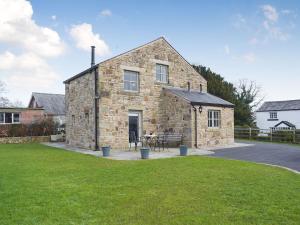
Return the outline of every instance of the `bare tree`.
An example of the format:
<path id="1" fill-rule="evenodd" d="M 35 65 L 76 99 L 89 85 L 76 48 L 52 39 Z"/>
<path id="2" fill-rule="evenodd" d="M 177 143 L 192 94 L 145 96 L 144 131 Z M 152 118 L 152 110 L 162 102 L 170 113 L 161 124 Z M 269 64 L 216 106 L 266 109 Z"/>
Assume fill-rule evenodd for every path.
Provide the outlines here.
<path id="1" fill-rule="evenodd" d="M 8 107 L 10 104 L 9 100 L 7 99 L 9 98 L 4 97 L 4 95 L 7 91 L 6 90 L 6 86 L 4 82 L 0 81 L 0 107 Z"/>
<path id="2" fill-rule="evenodd" d="M 235 121 L 236 125 L 242 125 L 255 126 L 255 116 L 254 112 L 255 110 L 258 106 L 263 101 L 264 97 L 261 97 L 261 87 L 260 87 L 253 81 L 244 80 L 240 80 L 238 86 L 237 84 L 236 90 L 235 97 L 236 95 L 235 110 Z"/>

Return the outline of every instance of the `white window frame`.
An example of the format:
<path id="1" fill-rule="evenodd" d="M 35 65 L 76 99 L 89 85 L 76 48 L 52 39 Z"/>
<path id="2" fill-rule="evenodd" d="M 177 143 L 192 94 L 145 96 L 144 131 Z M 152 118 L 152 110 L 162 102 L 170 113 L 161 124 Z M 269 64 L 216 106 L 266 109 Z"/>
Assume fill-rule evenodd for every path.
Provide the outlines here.
<path id="1" fill-rule="evenodd" d="M 169 66 L 164 64 L 156 63 L 155 71 L 156 77 L 156 81 L 162 83 L 167 83 L 165 84 L 169 83 Z M 162 67 L 166 68 L 165 69 L 165 73 L 162 72 Z M 165 79 L 162 78 L 165 76 Z"/>
<path id="2" fill-rule="evenodd" d="M 127 92 L 139 92 L 139 73 L 138 71 L 128 70 L 124 70 L 124 74 L 123 79 L 124 77 L 123 86 L 123 90 Z M 125 80 L 125 73 L 127 72 L 132 74 L 130 74 L 131 76 L 134 72 L 136 75 L 136 79 L 135 81 L 129 80 Z M 131 84 L 134 84 L 132 83 L 136 83 L 136 90 L 131 89 Z M 129 83 L 129 89 L 126 89 L 125 83 Z"/>
<path id="3" fill-rule="evenodd" d="M 3 122 L 0 121 L 0 124 L 20 124 L 20 122 L 21 114 L 19 113 L 5 112 L 0 112 L 1 113 L 3 113 Z M 5 122 L 6 118 L 6 114 L 9 114 L 7 113 L 11 114 L 12 120 L 12 122 L 11 123 L 7 123 Z M 19 116 L 19 121 L 18 122 L 14 122 L 15 114 L 18 114 Z"/>
<path id="4" fill-rule="evenodd" d="M 221 126 L 221 111 L 219 110 L 208 110 L 208 115 L 207 113 L 208 119 L 208 127 L 211 128 L 220 128 Z"/>
<path id="5" fill-rule="evenodd" d="M 271 112 L 269 113 L 270 119 L 278 119 L 278 117 L 277 112 Z"/>

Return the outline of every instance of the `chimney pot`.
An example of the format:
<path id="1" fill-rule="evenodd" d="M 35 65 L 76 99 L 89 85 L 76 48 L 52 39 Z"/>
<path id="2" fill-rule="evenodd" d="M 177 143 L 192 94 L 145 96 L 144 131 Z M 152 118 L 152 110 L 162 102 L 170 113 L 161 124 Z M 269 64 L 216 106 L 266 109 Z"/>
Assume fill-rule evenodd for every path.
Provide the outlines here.
<path id="1" fill-rule="evenodd" d="M 95 64 L 95 46 L 91 46 L 91 66 L 92 68 Z"/>

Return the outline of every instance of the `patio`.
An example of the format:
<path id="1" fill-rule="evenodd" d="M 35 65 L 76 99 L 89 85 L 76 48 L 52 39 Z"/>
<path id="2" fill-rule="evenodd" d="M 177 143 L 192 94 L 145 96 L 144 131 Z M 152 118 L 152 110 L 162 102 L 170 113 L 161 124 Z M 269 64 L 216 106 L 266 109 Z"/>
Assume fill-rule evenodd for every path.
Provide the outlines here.
<path id="1" fill-rule="evenodd" d="M 237 143 L 233 143 L 235 144 L 230 145 L 214 147 L 209 147 L 201 149 L 188 149 L 188 155 L 209 155 L 214 154 L 214 150 L 229 148 L 245 147 L 250 145 L 252 144 Z M 139 160 L 141 159 L 141 155 L 139 150 L 137 151 L 131 150 L 133 151 L 125 151 L 111 150 L 110 155 L 110 156 L 105 158 L 116 160 Z M 102 155 L 102 151 L 95 151 L 76 147 L 72 147 L 63 143 L 57 143 L 46 142 L 42 144 L 52 147 L 64 149 L 70 151 L 91 155 L 98 157 L 103 157 Z M 169 148 L 162 151 L 150 151 L 149 158 L 150 159 L 157 159 L 166 158 L 179 157 L 179 148 Z"/>

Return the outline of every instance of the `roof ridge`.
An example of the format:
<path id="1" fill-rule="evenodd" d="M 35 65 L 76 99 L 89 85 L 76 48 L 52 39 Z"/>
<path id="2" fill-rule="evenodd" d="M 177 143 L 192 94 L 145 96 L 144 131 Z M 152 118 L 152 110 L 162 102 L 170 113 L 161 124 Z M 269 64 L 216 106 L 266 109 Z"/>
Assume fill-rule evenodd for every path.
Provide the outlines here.
<path id="1" fill-rule="evenodd" d="M 270 101 L 266 101 L 263 103 L 277 102 L 283 102 L 296 101 L 300 101 L 300 99 L 295 99 L 291 100 L 282 100 Z"/>

